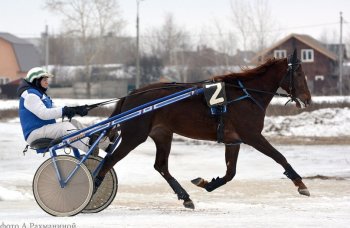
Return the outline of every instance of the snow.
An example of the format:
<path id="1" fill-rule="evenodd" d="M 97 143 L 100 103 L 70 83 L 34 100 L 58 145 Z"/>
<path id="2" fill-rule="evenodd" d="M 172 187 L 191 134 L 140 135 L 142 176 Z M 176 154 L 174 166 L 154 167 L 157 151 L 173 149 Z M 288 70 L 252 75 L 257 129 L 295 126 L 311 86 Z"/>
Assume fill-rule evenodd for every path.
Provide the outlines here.
<path id="1" fill-rule="evenodd" d="M 345 103 L 349 104 L 350 102 L 350 96 L 312 96 L 312 104 L 316 104 L 327 103 L 331 104 L 340 103 Z M 285 105 L 288 99 L 280 97 L 274 97 L 271 102 L 272 105 Z M 295 104 L 290 104 L 293 105 Z"/>
<path id="2" fill-rule="evenodd" d="M 48 156 L 44 157 L 30 150 L 23 156 L 22 151 L 25 145 L 17 118 L 10 121 L 0 122 L 0 226 L 38 227 L 58 225 L 69 227 L 147 227 L 313 227 L 348 227 L 350 220 L 350 145 L 274 145 L 289 161 L 297 172 L 302 176 L 311 193 L 311 198 L 299 195 L 292 183 L 283 174 L 283 169 L 271 159 L 248 146 L 242 145 L 238 160 L 237 173 L 233 181 L 210 193 L 191 184 L 190 180 L 199 177 L 209 180 L 214 177 L 221 176 L 225 173 L 224 147 L 220 144 L 210 143 L 195 143 L 191 140 L 177 140 L 173 142 L 169 163 L 170 172 L 188 192 L 196 206 L 196 210 L 185 209 L 165 181 L 153 168 L 155 156 L 155 147 L 152 141 L 148 140 L 133 151 L 115 167 L 119 181 L 118 194 L 112 204 L 105 210 L 97 214 L 82 214 L 67 218 L 56 218 L 45 213 L 36 203 L 31 190 L 32 181 L 35 171 Z M 293 116 L 281 117 L 269 117 L 266 122 L 267 134 L 274 135 L 274 127 L 277 135 L 296 136 L 314 136 L 322 133 L 331 136 L 349 136 L 350 109 L 325 109 Z M 85 124 L 96 122 L 100 118 L 80 118 Z M 319 175 L 331 178 L 326 180 L 318 179 L 307 179 Z"/>
<path id="3" fill-rule="evenodd" d="M 265 126 L 264 131 L 265 135 L 274 136 L 295 136 L 318 137 L 333 137 L 350 136 L 350 109 L 346 108 L 343 109 L 337 108 L 330 109 L 328 108 L 310 112 L 304 112 L 298 115 L 292 116 L 281 116 L 265 117 Z"/>

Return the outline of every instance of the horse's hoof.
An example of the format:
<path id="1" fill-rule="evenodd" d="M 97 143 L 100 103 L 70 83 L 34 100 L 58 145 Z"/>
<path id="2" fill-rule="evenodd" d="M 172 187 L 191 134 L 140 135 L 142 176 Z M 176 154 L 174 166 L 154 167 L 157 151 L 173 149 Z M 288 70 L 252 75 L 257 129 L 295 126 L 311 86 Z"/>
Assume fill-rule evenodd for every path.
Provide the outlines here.
<path id="1" fill-rule="evenodd" d="M 195 209 L 195 207 L 192 201 L 193 200 L 188 199 L 190 200 L 183 201 L 185 202 L 183 204 L 185 208 L 194 209 Z"/>
<path id="2" fill-rule="evenodd" d="M 200 187 L 204 188 L 204 186 L 209 182 L 205 180 L 204 179 L 199 177 L 200 178 L 198 178 L 191 180 L 192 183 L 197 186 Z"/>
<path id="3" fill-rule="evenodd" d="M 304 189 L 298 188 L 298 190 L 299 194 L 307 196 L 310 196 L 310 193 L 307 188 L 302 188 Z"/>
<path id="4" fill-rule="evenodd" d="M 297 180 L 293 180 L 294 185 L 298 187 L 298 190 L 299 194 L 307 196 L 310 196 L 310 193 L 304 183 L 303 183 L 301 179 L 295 179 Z"/>

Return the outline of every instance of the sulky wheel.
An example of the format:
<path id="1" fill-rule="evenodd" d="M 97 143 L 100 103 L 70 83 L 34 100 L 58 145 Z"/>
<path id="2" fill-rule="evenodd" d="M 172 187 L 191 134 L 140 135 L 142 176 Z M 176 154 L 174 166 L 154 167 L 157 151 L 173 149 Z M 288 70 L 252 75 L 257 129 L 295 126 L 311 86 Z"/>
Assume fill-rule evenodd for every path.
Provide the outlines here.
<path id="1" fill-rule="evenodd" d="M 93 180 L 89 169 L 82 163 L 79 168 L 66 185 L 66 186 L 62 188 L 59 183 L 56 170 L 52 158 L 50 158 L 41 165 L 36 172 L 33 181 L 33 191 L 35 199 L 40 207 L 46 212 L 54 216 L 72 216 L 77 214 L 83 210 L 90 201 L 93 193 Z M 62 155 L 55 158 L 58 169 L 62 179 L 66 180 L 68 176 L 72 172 L 79 162 L 79 160 L 71 156 Z"/>
<path id="2" fill-rule="evenodd" d="M 117 176 L 114 169 L 112 168 L 113 169 L 109 170 L 104 179 L 102 183 L 99 187 L 97 191 L 92 197 L 91 201 L 90 202 L 85 208 L 82 212 L 83 213 L 96 213 L 101 211 L 108 207 L 111 204 L 115 197 L 117 192 L 118 186 L 118 181 Z M 86 160 L 85 164 L 91 172 L 92 174 L 103 159 L 100 157 L 91 156 Z"/>

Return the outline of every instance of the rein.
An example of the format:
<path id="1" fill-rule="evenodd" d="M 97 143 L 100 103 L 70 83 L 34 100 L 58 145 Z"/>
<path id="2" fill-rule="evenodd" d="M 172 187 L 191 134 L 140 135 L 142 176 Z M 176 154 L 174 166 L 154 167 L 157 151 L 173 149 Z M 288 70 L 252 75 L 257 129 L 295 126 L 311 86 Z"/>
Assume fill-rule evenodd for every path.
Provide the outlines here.
<path id="1" fill-rule="evenodd" d="M 293 96 L 291 94 L 287 94 L 283 93 L 272 92 L 261 90 L 250 88 L 243 87 L 231 84 L 227 84 L 228 86 L 241 89 L 245 89 L 245 90 L 254 92 L 258 93 L 262 93 L 271 95 L 276 96 L 289 98 Z"/>
<path id="2" fill-rule="evenodd" d="M 109 104 L 114 103 L 121 99 L 128 97 L 130 97 L 141 94 L 152 91 L 155 91 L 163 89 L 178 88 L 187 88 L 189 87 L 178 85 L 177 86 L 175 82 L 174 85 L 170 85 L 156 88 L 146 90 L 138 92 L 136 92 L 132 94 L 128 94 L 128 95 L 117 98 L 115 98 L 105 101 L 84 106 L 90 111 L 92 109 L 103 106 Z M 191 84 L 193 83 L 189 83 L 187 84 Z M 195 84 L 194 82 L 193 84 Z"/>
<path id="3" fill-rule="evenodd" d="M 121 98 L 113 98 L 115 99 L 111 99 L 103 102 L 95 103 L 90 105 L 86 105 L 86 107 L 89 111 L 97 107 L 103 106 L 111 103 L 114 103 L 120 99 Z"/>

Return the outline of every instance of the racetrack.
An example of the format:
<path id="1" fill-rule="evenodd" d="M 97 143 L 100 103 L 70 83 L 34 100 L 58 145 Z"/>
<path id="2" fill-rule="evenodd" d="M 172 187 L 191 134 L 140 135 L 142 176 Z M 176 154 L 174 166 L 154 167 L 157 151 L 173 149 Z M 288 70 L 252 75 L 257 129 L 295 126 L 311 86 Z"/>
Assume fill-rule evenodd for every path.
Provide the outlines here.
<path id="1" fill-rule="evenodd" d="M 222 145 L 195 143 L 191 141 L 174 141 L 170 161 L 170 171 L 188 192 L 196 207 L 195 210 L 185 209 L 165 181 L 153 168 L 155 147 L 150 139 L 144 143 L 119 163 L 116 168 L 119 180 L 118 194 L 110 207 L 97 214 L 81 214 L 67 218 L 56 218 L 47 214 L 36 204 L 31 191 L 31 182 L 36 169 L 46 159 L 30 150 L 24 158 L 21 152 L 25 144 L 21 140 L 21 133 L 17 123 L 0 123 L 0 174 L 0 225 L 26 227 L 41 227 L 55 224 L 68 227 L 124 227 L 313 227 L 348 227 L 350 219 L 350 145 L 276 145 L 301 176 L 311 192 L 311 197 L 300 196 L 291 181 L 284 177 L 282 168 L 271 159 L 243 144 L 238 160 L 237 175 L 233 181 L 210 193 L 191 184 L 190 180 L 199 177 L 207 179 L 223 175 L 225 171 L 224 149 Z M 319 174 L 327 179 L 317 178 Z"/>
<path id="2" fill-rule="evenodd" d="M 117 197 L 111 206 L 98 214 L 80 214 L 74 217 L 66 218 L 56 218 L 46 214 L 37 206 L 34 200 L 0 202 L 0 218 L 7 224 L 23 224 L 27 223 L 44 224 L 76 224 L 76 227 L 234 227 L 334 227 L 348 227 L 349 221 L 350 180 L 310 180 L 306 181 L 312 195 L 308 198 L 297 194 L 293 186 L 286 180 L 274 180 L 252 181 L 238 180 L 228 184 L 210 194 L 189 184 L 182 185 L 189 191 L 196 206 L 195 210 L 184 209 L 181 204 L 171 192 L 166 183 L 153 184 L 121 185 Z"/>

